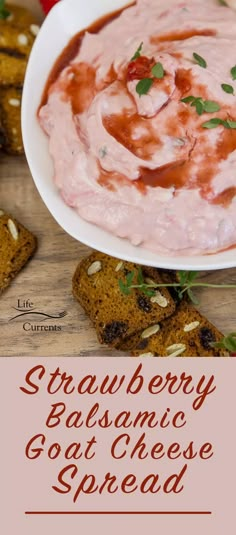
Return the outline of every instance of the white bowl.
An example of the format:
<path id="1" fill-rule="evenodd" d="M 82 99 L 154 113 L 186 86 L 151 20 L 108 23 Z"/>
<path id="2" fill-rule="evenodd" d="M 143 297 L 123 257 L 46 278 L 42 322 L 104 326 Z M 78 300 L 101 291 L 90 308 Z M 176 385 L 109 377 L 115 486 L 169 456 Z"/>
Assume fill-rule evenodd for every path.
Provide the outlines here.
<path id="1" fill-rule="evenodd" d="M 81 242 L 93 248 L 119 258 L 141 264 L 172 269 L 197 270 L 212 270 L 232 267 L 236 267 L 236 249 L 210 255 L 169 257 L 153 253 L 141 247 L 136 247 L 127 241 L 116 237 L 81 219 L 77 213 L 63 202 L 52 180 L 53 172 L 53 166 L 48 150 L 48 140 L 38 123 L 36 115 L 46 81 L 53 64 L 72 36 L 108 12 L 121 8 L 127 4 L 126 0 L 96 0 L 62 0 L 54 7 L 45 20 L 34 45 L 28 65 L 24 87 L 22 109 L 22 121 L 23 137 L 26 155 L 32 175 L 40 195 L 53 216 L 62 228 L 69 234 Z"/>

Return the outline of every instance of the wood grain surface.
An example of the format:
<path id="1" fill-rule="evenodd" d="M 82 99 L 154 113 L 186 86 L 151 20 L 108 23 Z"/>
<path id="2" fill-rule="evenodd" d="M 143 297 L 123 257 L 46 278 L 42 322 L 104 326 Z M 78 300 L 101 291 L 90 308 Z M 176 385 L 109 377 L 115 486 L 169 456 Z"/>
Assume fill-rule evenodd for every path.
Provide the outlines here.
<path id="1" fill-rule="evenodd" d="M 25 7 L 31 10 L 40 22 L 44 18 L 41 6 L 39 0 L 6 0 L 6 3 L 9 4 L 19 5 L 20 6 Z"/>
<path id="2" fill-rule="evenodd" d="M 0 205 L 4 210 L 8 211 L 35 234 L 38 239 L 38 249 L 36 255 L 18 275 L 10 287 L 0 296 L 0 356 L 100 356 L 105 355 L 118 356 L 122 354 L 100 346 L 91 323 L 73 297 L 71 290 L 71 282 L 74 271 L 78 263 L 85 255 L 89 254 L 89 249 L 66 234 L 53 219 L 41 199 L 35 187 L 24 157 L 0 156 Z M 198 293 L 200 301 L 199 309 L 225 334 L 236 330 L 236 290 L 208 289 L 200 289 Z M 17 314 L 16 309 L 20 301 L 21 306 L 27 300 L 31 302 L 36 311 L 56 316 L 65 311 L 67 315 L 61 319 L 52 319 L 41 322 L 41 317 L 31 313 L 29 316 L 10 321 Z M 236 269 L 204 273 L 200 277 L 212 283 L 236 283 Z M 23 327 L 26 321 L 28 329 L 30 324 L 39 330 L 25 331 Z M 49 326 L 62 329 L 53 331 L 43 330 Z"/>

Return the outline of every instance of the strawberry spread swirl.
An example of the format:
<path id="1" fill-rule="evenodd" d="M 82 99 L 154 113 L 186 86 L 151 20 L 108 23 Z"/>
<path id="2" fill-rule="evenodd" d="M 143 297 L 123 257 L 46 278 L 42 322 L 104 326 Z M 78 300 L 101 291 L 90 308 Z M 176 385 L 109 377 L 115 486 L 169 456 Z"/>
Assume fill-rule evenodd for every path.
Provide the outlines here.
<path id="1" fill-rule="evenodd" d="M 236 245 L 236 12 L 216 0 L 161 1 L 151 0 L 138 0 L 136 3 L 99 21 L 73 38 L 51 72 L 39 112 L 40 124 L 49 138 L 49 148 L 54 164 L 54 179 L 65 202 L 77 210 L 81 217 L 120 237 L 159 253 L 171 255 L 186 254 L 208 254 Z"/>

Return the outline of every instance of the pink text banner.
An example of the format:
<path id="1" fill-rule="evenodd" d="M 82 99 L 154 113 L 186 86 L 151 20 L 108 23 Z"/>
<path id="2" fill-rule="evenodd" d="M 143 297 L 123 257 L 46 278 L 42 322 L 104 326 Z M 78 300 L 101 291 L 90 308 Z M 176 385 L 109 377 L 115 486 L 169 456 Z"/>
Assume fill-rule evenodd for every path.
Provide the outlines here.
<path id="1" fill-rule="evenodd" d="M 1 358 L 1 473 L 2 477 L 1 526 L 3 533 L 24 535 L 49 533 L 74 535 L 85 529 L 87 533 L 118 533 L 130 530 L 140 533 L 147 529 L 160 529 L 166 535 L 176 533 L 196 535 L 202 533 L 221 535 L 225 530 L 230 535 L 236 529 L 234 516 L 236 469 L 234 434 L 236 392 L 235 385 L 235 364 L 233 359 L 195 359 L 69 358 L 31 359 Z"/>

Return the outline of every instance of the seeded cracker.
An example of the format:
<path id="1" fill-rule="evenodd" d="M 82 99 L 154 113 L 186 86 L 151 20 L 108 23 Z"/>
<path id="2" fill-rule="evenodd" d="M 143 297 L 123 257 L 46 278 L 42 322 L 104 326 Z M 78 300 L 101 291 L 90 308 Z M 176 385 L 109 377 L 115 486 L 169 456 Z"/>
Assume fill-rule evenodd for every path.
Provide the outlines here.
<path id="1" fill-rule="evenodd" d="M 0 208 L 0 294 L 10 284 L 12 280 L 23 267 L 33 254 L 36 248 L 36 239 L 32 234 L 13 218 L 9 214 L 5 214 Z"/>
<path id="2" fill-rule="evenodd" d="M 29 29 L 21 30 L 18 28 L 8 24 L 2 20 L 0 26 L 0 85 L 8 86 L 10 85 L 19 86 L 23 85 L 24 78 L 27 64 L 30 52 L 35 38 Z"/>
<path id="3" fill-rule="evenodd" d="M 125 348 L 129 350 L 134 356 L 144 355 L 165 357 L 169 356 L 176 357 L 209 357 L 226 356 L 229 354 L 223 349 L 218 349 L 210 347 L 212 342 L 218 342 L 222 340 L 223 335 L 203 316 L 189 303 L 182 301 L 173 316 L 160 323 L 160 329 L 148 337 L 144 338 L 141 333 L 137 334 L 125 342 Z M 121 343 L 120 349 L 124 349 Z"/>
<path id="4" fill-rule="evenodd" d="M 5 142 L 5 137 L 3 128 L 1 119 L 0 121 L 0 149 L 1 149 Z"/>
<path id="5" fill-rule="evenodd" d="M 13 88 L 0 89 L 0 105 L 2 125 L 2 131 L 4 136 L 4 140 L 3 144 L 6 151 L 11 154 L 23 154 L 23 144 L 21 130 L 21 101 L 22 93 L 21 89 Z"/>
<path id="6" fill-rule="evenodd" d="M 9 12 L 9 16 L 0 20 L 0 121 L 2 125 L 2 134 L 0 140 L 0 144 L 4 150 L 11 154 L 23 154 L 23 146 L 21 132 L 21 97 L 23 84 L 27 65 L 32 46 L 39 30 L 37 22 L 29 10 L 16 6 L 6 4 L 6 8 Z"/>
<path id="7" fill-rule="evenodd" d="M 4 21 L 4 23 L 9 25 L 10 27 L 13 25 L 20 29 L 29 28 L 33 25 L 37 24 L 35 17 L 31 11 L 20 6 L 12 4 L 8 4 L 6 1 L 6 6 L 8 13 L 9 11 L 9 16 L 5 19 L 0 22 L 0 26 Z"/>
<path id="8" fill-rule="evenodd" d="M 132 290 L 129 296 L 123 294 L 120 289 L 119 284 L 120 278 L 124 283 L 128 273 L 134 272 L 134 284 L 137 283 L 138 267 L 136 264 L 121 261 L 101 253 L 95 252 L 79 264 L 73 278 L 73 294 L 93 322 L 100 342 L 115 347 L 125 336 L 127 337 L 136 332 L 147 328 L 158 323 L 173 314 L 175 308 L 175 304 L 167 289 L 162 289 L 162 294 L 165 299 L 165 307 L 161 306 L 157 303 L 152 303 L 151 298 L 142 293 L 140 290 Z"/>

